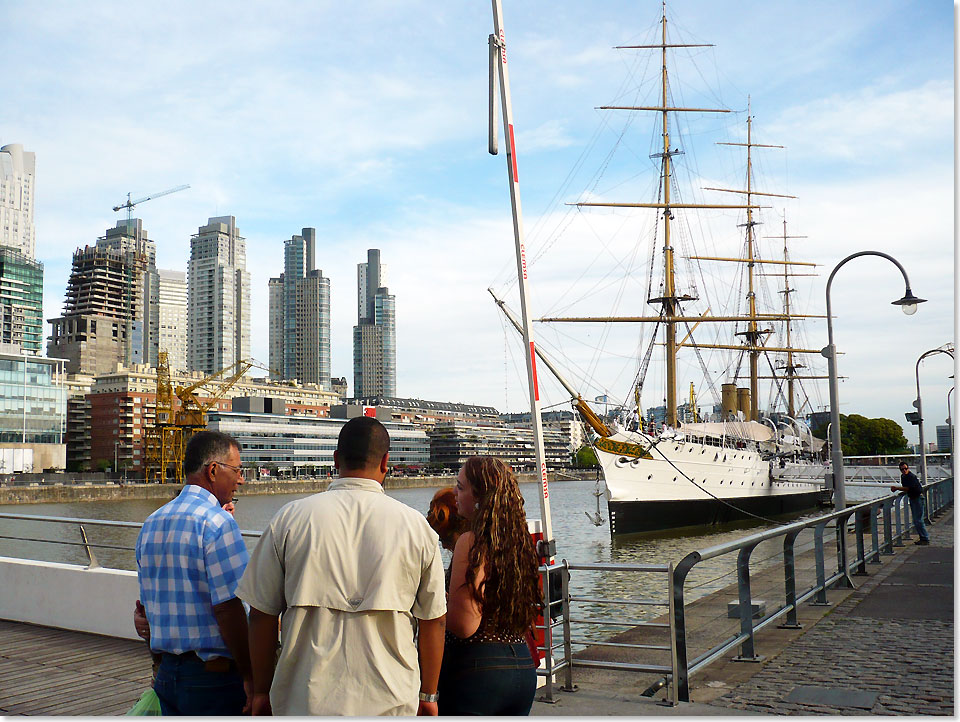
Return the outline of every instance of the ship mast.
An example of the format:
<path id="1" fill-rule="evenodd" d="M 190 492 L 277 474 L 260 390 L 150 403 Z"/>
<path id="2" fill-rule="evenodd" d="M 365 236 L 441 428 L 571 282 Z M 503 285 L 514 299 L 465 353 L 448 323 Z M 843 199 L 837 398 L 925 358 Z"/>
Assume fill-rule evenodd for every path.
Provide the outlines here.
<path id="1" fill-rule="evenodd" d="M 661 40 L 660 44 L 616 46 L 617 49 L 656 49 L 661 51 L 660 106 L 599 106 L 601 110 L 651 111 L 661 113 L 662 151 L 650 156 L 661 160 L 662 203 L 580 202 L 572 204 L 578 207 L 643 208 L 662 210 L 664 235 L 664 281 L 662 295 L 646 301 L 661 306 L 658 316 L 606 317 L 560 317 L 540 318 L 540 322 L 597 322 L 660 323 L 665 327 L 666 405 L 666 423 L 672 427 L 677 425 L 677 353 L 680 348 L 693 347 L 747 351 L 750 355 L 751 391 L 751 414 L 755 419 L 758 415 L 759 357 L 764 352 L 820 353 L 820 349 L 802 349 L 774 348 L 762 345 L 762 338 L 773 330 L 761 328 L 761 322 L 787 320 L 784 314 L 759 313 L 754 288 L 754 269 L 757 264 L 816 265 L 811 263 L 764 260 L 756 257 L 753 210 L 760 208 L 754 201 L 754 196 L 793 197 L 755 191 L 752 186 L 751 149 L 755 147 L 779 147 L 752 143 L 749 110 L 747 143 L 723 143 L 744 146 L 748 148 L 747 189 L 733 189 L 705 188 L 747 195 L 744 204 L 687 203 L 674 202 L 671 193 L 673 170 L 672 157 L 683 152 L 676 147 L 671 151 L 669 114 L 678 112 L 729 113 L 729 109 L 678 107 L 669 105 L 668 49 L 713 47 L 713 44 L 677 44 L 667 42 L 667 23 L 664 1 L 661 18 Z M 717 316 L 684 316 L 681 302 L 696 300 L 694 296 L 679 293 L 677 289 L 671 230 L 673 211 L 679 209 L 747 210 L 747 258 L 689 257 L 698 260 L 746 262 L 748 267 L 748 311 L 746 315 Z M 743 344 L 701 344 L 688 337 L 677 342 L 677 325 L 692 322 L 747 322 Z M 822 318 L 822 316 L 795 316 L 791 318 Z"/>

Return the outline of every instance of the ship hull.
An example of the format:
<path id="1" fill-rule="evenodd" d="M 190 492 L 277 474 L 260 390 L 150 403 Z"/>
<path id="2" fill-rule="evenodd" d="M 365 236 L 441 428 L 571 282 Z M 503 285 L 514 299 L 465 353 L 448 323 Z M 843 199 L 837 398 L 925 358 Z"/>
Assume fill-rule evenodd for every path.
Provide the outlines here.
<path id="1" fill-rule="evenodd" d="M 822 464 L 794 463 L 783 466 L 764 457 L 756 444 L 712 440 L 705 443 L 683 439 L 674 440 L 660 439 L 636 432 L 620 432 L 607 440 L 598 440 L 596 450 L 604 474 L 611 535 L 618 535 L 713 525 L 758 517 L 766 518 L 796 513 L 815 508 L 823 497 Z"/>
<path id="2" fill-rule="evenodd" d="M 741 497 L 719 501 L 714 499 L 617 502 L 608 501 L 610 531 L 613 536 L 708 526 L 751 519 L 756 515 L 766 518 L 799 513 L 816 508 L 820 499 L 820 491 L 765 497 Z"/>

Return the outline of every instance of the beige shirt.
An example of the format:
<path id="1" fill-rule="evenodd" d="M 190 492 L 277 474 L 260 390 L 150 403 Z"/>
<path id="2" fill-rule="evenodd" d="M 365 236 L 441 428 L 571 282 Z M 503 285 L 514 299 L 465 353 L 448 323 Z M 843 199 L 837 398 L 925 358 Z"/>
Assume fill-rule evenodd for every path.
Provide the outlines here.
<path id="1" fill-rule="evenodd" d="M 420 682 L 417 650 L 414 640 L 415 619 L 434 619 L 445 614 L 444 574 L 437 537 L 421 513 L 385 495 L 380 483 L 370 479 L 344 478 L 332 482 L 327 491 L 285 505 L 271 520 L 254 550 L 236 595 L 263 613 L 280 614 L 282 647 L 270 694 L 272 710 L 276 715 L 416 715 Z"/>

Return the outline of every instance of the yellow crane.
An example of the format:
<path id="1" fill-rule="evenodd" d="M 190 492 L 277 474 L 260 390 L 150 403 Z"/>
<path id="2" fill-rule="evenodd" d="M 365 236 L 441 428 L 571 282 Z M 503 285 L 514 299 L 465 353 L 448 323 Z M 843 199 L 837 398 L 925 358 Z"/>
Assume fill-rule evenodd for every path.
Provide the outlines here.
<path id="1" fill-rule="evenodd" d="M 271 370 L 253 359 L 242 359 L 219 371 L 189 385 L 173 388 L 170 375 L 167 352 L 160 351 L 157 373 L 156 423 L 154 427 L 146 429 L 147 478 L 163 482 L 169 480 L 183 483 L 183 451 L 192 436 L 207 427 L 207 413 L 251 367 Z M 174 409 L 173 396 L 179 400 L 179 408 Z"/>

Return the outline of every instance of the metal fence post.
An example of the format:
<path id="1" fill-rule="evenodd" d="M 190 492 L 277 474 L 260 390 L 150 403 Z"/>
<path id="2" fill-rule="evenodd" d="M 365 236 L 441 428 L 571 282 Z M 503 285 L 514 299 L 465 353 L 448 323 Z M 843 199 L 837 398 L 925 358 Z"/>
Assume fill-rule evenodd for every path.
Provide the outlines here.
<path id="1" fill-rule="evenodd" d="M 815 554 L 817 585 L 817 593 L 816 598 L 812 605 L 817 606 L 830 606 L 826 596 L 826 586 L 825 563 L 824 542 L 823 538 L 826 527 L 826 520 L 814 527 Z"/>
<path id="2" fill-rule="evenodd" d="M 749 560 L 756 545 L 752 545 L 740 549 L 737 560 L 737 571 L 739 606 L 739 613 L 741 625 L 741 634 L 744 638 L 741 644 L 741 654 L 735 657 L 733 661 L 756 662 L 762 661 L 763 657 L 756 655 L 754 646 L 753 625 L 753 613 L 750 586 Z"/>
<path id="3" fill-rule="evenodd" d="M 798 629 L 802 628 L 798 621 L 797 615 L 796 590 L 795 555 L 794 549 L 796 538 L 802 530 L 798 530 L 785 535 L 783 543 L 785 597 L 785 605 L 788 609 L 786 622 L 778 626 L 782 629 Z"/>
<path id="4" fill-rule="evenodd" d="M 903 540 L 904 534 L 901 515 L 902 511 L 902 506 L 899 500 L 903 497 L 898 496 L 894 496 L 892 502 L 894 514 L 896 522 L 896 534 L 894 544 L 894 546 L 899 547 L 904 546 Z"/>
<path id="5" fill-rule="evenodd" d="M 670 694 L 671 706 L 675 707 L 679 705 L 678 681 L 679 672 L 676 627 L 676 613 L 675 605 L 676 601 L 674 591 L 674 564 L 670 562 L 667 569 L 668 583 L 668 598 L 670 626 L 670 637 L 672 677 L 670 687 Z"/>
<path id="6" fill-rule="evenodd" d="M 857 570 L 853 573 L 856 575 L 867 575 L 865 563 L 865 549 L 863 523 L 863 510 L 858 510 L 855 514 L 855 529 Z"/>
<path id="7" fill-rule="evenodd" d="M 544 622 L 544 650 L 546 670 L 546 675 L 544 687 L 544 694 L 537 699 L 541 702 L 555 703 L 552 692 L 554 659 L 553 654 L 553 644 L 550 589 L 549 566 L 543 565 L 542 585 L 544 604 L 543 618 Z"/>
<path id="8" fill-rule="evenodd" d="M 577 687 L 573 682 L 572 675 L 572 660 L 570 618 L 570 601 L 569 584 L 570 574 L 568 562 L 565 558 L 562 562 L 562 600 L 563 638 L 564 660 L 566 664 L 564 679 L 564 684 L 561 689 L 568 692 L 576 691 Z"/>
<path id="9" fill-rule="evenodd" d="M 101 566 L 89 544 L 85 530 L 82 524 L 79 525 L 80 534 L 88 560 L 88 569 L 100 568 Z"/>
<path id="10" fill-rule="evenodd" d="M 884 532 L 884 543 L 882 549 L 883 553 L 890 555 L 893 554 L 893 547 L 891 515 L 891 510 L 892 504 L 891 499 L 887 498 L 882 501 L 883 524 Z"/>
<path id="11" fill-rule="evenodd" d="M 674 618 L 673 622 L 674 644 L 677 660 L 677 665 L 674 682 L 676 698 L 680 701 L 689 702 L 689 680 L 685 628 L 684 599 L 684 585 L 686 576 L 692 567 L 702 559 L 698 551 L 689 554 L 676 565 L 673 575 L 673 604 Z"/>
<path id="12" fill-rule="evenodd" d="M 903 519 L 903 538 L 906 542 L 911 539 L 912 520 L 911 513 L 908 508 L 908 498 L 905 493 L 901 493 L 899 497 L 901 504 Z"/>
<path id="13" fill-rule="evenodd" d="M 877 502 L 870 505 L 870 515 L 872 554 L 871 563 L 877 564 L 881 564 L 880 555 L 878 516 L 877 512 L 882 503 Z"/>

